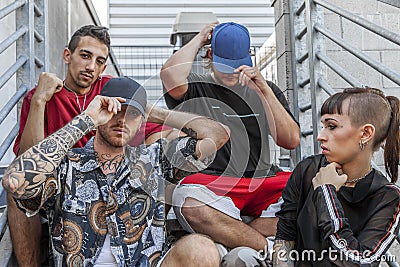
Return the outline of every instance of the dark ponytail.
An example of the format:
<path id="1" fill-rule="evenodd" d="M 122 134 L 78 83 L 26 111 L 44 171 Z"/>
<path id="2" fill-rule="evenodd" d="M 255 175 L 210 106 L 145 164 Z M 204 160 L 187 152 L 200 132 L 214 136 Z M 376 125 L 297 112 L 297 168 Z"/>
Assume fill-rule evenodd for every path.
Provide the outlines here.
<path id="1" fill-rule="evenodd" d="M 393 183 L 396 183 L 398 179 L 398 172 L 400 145 L 400 137 L 399 133 L 400 121 L 399 110 L 400 106 L 398 98 L 393 96 L 386 97 L 390 104 L 391 108 L 391 121 L 389 125 L 386 141 L 384 149 L 384 154 L 385 168 Z"/>

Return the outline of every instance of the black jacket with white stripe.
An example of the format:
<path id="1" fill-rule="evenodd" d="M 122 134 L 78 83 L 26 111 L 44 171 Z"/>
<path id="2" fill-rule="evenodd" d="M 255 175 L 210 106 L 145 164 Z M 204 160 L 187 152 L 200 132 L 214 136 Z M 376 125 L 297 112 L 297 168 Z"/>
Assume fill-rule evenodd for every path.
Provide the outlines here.
<path id="1" fill-rule="evenodd" d="M 295 248 L 291 253 L 291 259 L 296 260 L 295 266 L 379 266 L 379 261 L 383 258 L 386 251 L 394 240 L 399 231 L 400 209 L 400 191 L 399 187 L 389 182 L 382 173 L 375 169 L 364 178 L 358 182 L 354 188 L 342 186 L 337 193 L 333 185 L 323 185 L 314 190 L 312 184 L 312 180 L 320 168 L 329 164 L 323 154 L 307 158 L 297 165 L 282 195 L 284 202 L 281 209 L 277 214 L 279 218 L 276 239 L 295 241 Z"/>

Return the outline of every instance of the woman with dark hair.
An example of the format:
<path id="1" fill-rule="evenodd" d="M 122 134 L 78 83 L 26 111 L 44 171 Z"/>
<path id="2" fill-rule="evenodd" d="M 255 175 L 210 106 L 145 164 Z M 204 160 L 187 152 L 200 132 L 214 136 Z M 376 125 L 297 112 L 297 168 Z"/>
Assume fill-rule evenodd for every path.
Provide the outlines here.
<path id="1" fill-rule="evenodd" d="M 322 154 L 308 157 L 297 165 L 282 194 L 284 201 L 281 211 L 276 214 L 279 218 L 277 233 L 274 246 L 274 266 L 377 266 L 399 231 L 400 209 L 400 189 L 395 184 L 398 178 L 399 150 L 400 141 L 399 134 L 400 119 L 399 114 L 399 99 L 392 96 L 385 97 L 382 91 L 372 88 L 351 88 L 335 94 L 326 100 L 321 109 L 322 129 L 317 138 L 321 144 Z M 372 155 L 384 144 L 385 168 L 390 180 L 378 170 L 371 166 Z"/>

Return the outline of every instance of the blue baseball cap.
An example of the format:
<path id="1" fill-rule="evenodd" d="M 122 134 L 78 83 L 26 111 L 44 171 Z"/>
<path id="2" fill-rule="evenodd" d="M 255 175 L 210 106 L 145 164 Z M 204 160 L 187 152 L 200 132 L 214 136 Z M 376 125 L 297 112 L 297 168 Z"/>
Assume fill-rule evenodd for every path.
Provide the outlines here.
<path id="1" fill-rule="evenodd" d="M 252 62 L 250 54 L 250 36 L 246 27 L 242 25 L 232 22 L 228 22 L 219 24 L 214 28 L 211 41 L 212 55 L 212 61 L 217 70 L 224 73 L 233 73 L 233 70 L 242 65 L 252 66 Z"/>

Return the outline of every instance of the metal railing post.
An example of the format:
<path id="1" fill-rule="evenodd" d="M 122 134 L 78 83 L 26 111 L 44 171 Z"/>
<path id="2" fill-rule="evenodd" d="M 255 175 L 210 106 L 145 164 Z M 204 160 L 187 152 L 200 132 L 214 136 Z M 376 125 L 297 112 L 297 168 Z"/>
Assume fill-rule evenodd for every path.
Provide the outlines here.
<path id="1" fill-rule="evenodd" d="M 291 74 L 293 90 L 293 112 L 295 117 L 298 122 L 299 120 L 299 98 L 298 100 L 299 92 L 299 87 L 297 79 L 297 70 L 296 49 L 295 32 L 294 28 L 295 10 L 294 1 L 288 1 L 289 14 L 290 34 L 291 57 Z M 292 158 L 295 164 L 301 160 L 301 145 L 295 149 L 295 154 Z"/>
<path id="2" fill-rule="evenodd" d="M 28 61 L 17 72 L 16 83 L 19 88 L 24 82 L 31 88 L 35 82 L 35 73 L 34 50 L 34 7 L 35 3 L 34 0 L 27 0 L 25 5 L 20 8 L 16 10 L 16 23 L 17 29 L 25 26 L 28 27 L 28 32 L 23 35 L 22 37 L 17 40 L 17 58 L 24 56 L 28 57 Z"/>
<path id="3" fill-rule="evenodd" d="M 48 0 L 41 0 L 39 1 L 35 1 L 36 5 L 35 6 L 35 13 L 36 17 L 35 22 L 35 35 L 37 44 L 37 48 L 35 52 L 35 56 L 43 62 L 43 66 L 36 71 L 36 76 L 38 76 L 40 72 L 47 71 L 48 69 L 49 50 L 48 43 L 48 15 L 47 17 L 48 11 Z"/>
<path id="4" fill-rule="evenodd" d="M 313 153 L 318 155 L 319 151 L 317 138 L 318 132 L 318 127 L 319 123 L 317 105 L 319 108 L 318 97 L 321 89 L 317 86 L 317 82 L 318 77 L 321 73 L 321 69 L 318 70 L 316 69 L 321 67 L 316 56 L 317 50 L 321 50 L 322 41 L 320 39 L 317 32 L 315 31 L 314 26 L 316 22 L 323 20 L 323 14 L 321 14 L 321 9 L 316 6 L 313 0 L 306 0 L 306 21 L 307 33 L 306 40 L 307 38 L 308 56 L 308 63 L 310 79 L 309 87 L 311 96 L 312 125 L 313 147 Z"/>

